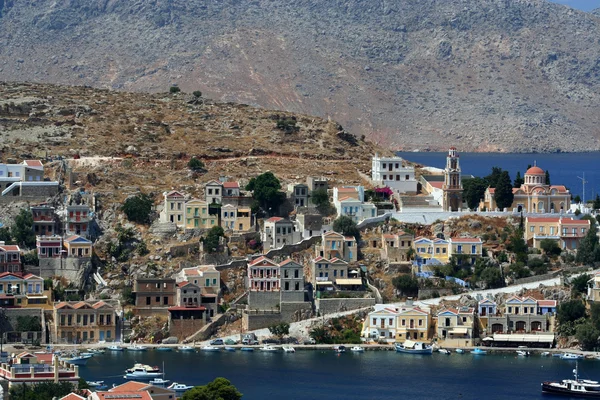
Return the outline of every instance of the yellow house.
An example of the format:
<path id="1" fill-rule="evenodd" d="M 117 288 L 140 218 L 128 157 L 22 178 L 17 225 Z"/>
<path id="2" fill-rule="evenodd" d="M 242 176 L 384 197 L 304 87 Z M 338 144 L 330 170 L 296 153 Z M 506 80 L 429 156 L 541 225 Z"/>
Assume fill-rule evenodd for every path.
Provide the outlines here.
<path id="1" fill-rule="evenodd" d="M 239 208 L 235 206 L 230 204 L 226 204 L 221 207 L 221 226 L 226 230 L 230 230 L 240 232 L 248 231 L 252 228 L 251 219 L 251 212 L 250 208 L 244 207 Z"/>
<path id="2" fill-rule="evenodd" d="M 482 240 L 478 238 L 451 238 L 449 241 L 449 256 L 460 256 L 457 261 L 459 265 L 464 261 L 467 261 L 473 264 L 477 258 L 482 256 L 483 246 Z"/>
<path id="3" fill-rule="evenodd" d="M 556 241 L 560 248 L 574 250 L 578 248 L 580 242 L 585 236 L 590 227 L 590 221 L 586 219 L 579 220 L 575 220 L 571 218 L 555 217 L 526 217 L 525 224 L 524 240 L 530 245 L 536 248 L 540 249 L 542 240 L 547 239 Z"/>
<path id="4" fill-rule="evenodd" d="M 64 240 L 64 244 L 66 251 L 67 258 L 68 257 L 87 258 L 92 257 L 92 242 L 89 240 L 77 235 L 74 235 Z"/>
<path id="5" fill-rule="evenodd" d="M 449 257 L 449 242 L 445 240 L 437 238 L 435 239 L 430 239 L 422 237 L 418 237 L 413 243 L 413 244 L 417 257 L 423 259 L 435 259 L 439 261 L 444 264 L 448 263 Z"/>
<path id="6" fill-rule="evenodd" d="M 431 340 L 431 332 L 430 327 L 432 319 L 429 311 L 425 311 L 418 307 L 412 307 L 399 312 L 397 316 L 396 341 L 400 343 L 404 342 L 406 340 L 412 340 L 424 342 L 427 342 Z"/>
<path id="7" fill-rule="evenodd" d="M 193 199 L 185 202 L 185 229 L 209 229 L 214 226 L 218 226 L 218 215 L 210 215 L 209 212 L 208 203 L 205 201 L 197 199 Z"/>

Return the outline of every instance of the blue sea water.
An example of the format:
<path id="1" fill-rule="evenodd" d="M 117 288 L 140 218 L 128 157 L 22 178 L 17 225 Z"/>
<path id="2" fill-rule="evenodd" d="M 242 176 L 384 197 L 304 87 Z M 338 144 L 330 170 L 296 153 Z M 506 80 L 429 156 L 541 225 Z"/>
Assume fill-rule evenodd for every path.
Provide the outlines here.
<path id="1" fill-rule="evenodd" d="M 596 152 L 584 153 L 531 154 L 507 153 L 460 153 L 460 162 L 463 173 L 482 177 L 488 175 L 493 167 L 497 166 L 510 172 L 511 180 L 515 178 L 517 171 L 523 176 L 529 164 L 536 165 L 545 170 L 549 171 L 552 184 L 564 185 L 575 195 L 583 195 L 582 181 L 578 177 L 585 177 L 586 182 L 585 198 L 589 200 L 600 193 L 600 153 Z M 398 155 L 407 160 L 433 167 L 444 168 L 446 161 L 446 153 L 432 152 L 399 152 Z"/>
<path id="2" fill-rule="evenodd" d="M 575 363 L 551 357 L 532 356 L 526 359 L 512 354 L 477 356 L 463 354 L 420 356 L 399 354 L 389 351 L 370 351 L 360 354 L 347 353 L 339 355 L 329 351 L 299 351 L 294 354 L 253 352 L 189 353 L 148 351 L 144 353 L 109 353 L 93 357 L 86 366 L 80 366 L 80 375 L 86 380 L 103 380 L 110 385 L 124 383 L 123 371 L 137 362 L 160 366 L 164 363 L 167 379 L 191 385 L 205 384 L 217 377 L 227 377 L 244 395 L 243 400 L 283 399 L 300 400 L 326 399 L 421 400 L 437 399 L 444 400 L 462 399 L 467 400 L 529 400 L 549 398 L 541 395 L 540 382 L 547 380 L 559 380 L 571 377 Z M 587 361 L 579 362 L 580 376 L 586 379 L 600 379 L 600 361 Z"/>

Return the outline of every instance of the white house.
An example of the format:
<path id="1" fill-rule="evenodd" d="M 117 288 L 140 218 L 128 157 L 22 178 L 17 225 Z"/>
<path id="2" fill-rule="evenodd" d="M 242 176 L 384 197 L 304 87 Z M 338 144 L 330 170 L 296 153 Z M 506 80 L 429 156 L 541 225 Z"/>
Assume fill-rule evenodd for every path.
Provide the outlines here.
<path id="1" fill-rule="evenodd" d="M 343 216 L 350 216 L 357 224 L 365 219 L 375 217 L 377 216 L 377 207 L 372 203 L 364 201 L 364 186 L 345 186 L 343 187 L 334 187 L 333 192 L 333 203 L 336 208 L 338 217 Z"/>
<path id="2" fill-rule="evenodd" d="M 292 221 L 279 217 L 273 217 L 265 220 L 263 229 L 261 232 L 261 238 L 263 245 L 263 249 L 266 253 L 269 249 L 280 248 L 287 244 L 291 244 L 298 243 L 301 239 L 301 233 L 296 231 L 295 227 Z"/>
<path id="3" fill-rule="evenodd" d="M 415 170 L 413 166 L 409 166 L 401 157 L 380 157 L 377 153 L 372 159 L 372 178 L 373 184 L 382 187 L 389 187 L 396 193 L 417 193 L 417 181 L 415 178 Z"/>

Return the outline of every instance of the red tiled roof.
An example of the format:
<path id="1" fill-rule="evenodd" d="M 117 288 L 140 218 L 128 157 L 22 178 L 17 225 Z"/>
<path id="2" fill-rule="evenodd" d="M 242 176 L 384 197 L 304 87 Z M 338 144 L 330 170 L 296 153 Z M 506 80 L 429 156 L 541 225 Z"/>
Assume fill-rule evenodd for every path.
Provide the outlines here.
<path id="1" fill-rule="evenodd" d="M 559 191 L 564 193 L 568 192 L 566 186 L 562 185 L 554 185 L 550 186 L 551 189 L 555 189 Z"/>
<path id="2" fill-rule="evenodd" d="M 583 225 L 589 226 L 590 224 L 590 220 L 584 219 L 579 220 L 569 219 L 564 219 L 560 222 L 563 224 Z"/>
<path id="3" fill-rule="evenodd" d="M 239 188 L 239 183 L 237 182 L 224 182 L 223 185 L 224 188 Z"/>
<path id="4" fill-rule="evenodd" d="M 149 386 L 149 384 L 135 381 L 130 381 L 117 386 L 116 386 L 109 390 L 111 392 L 118 392 L 137 391 L 141 390 Z"/>
<path id="5" fill-rule="evenodd" d="M 428 183 L 433 187 L 438 189 L 442 189 L 444 183 L 440 181 L 433 181 Z"/>
<path id="6" fill-rule="evenodd" d="M 43 165 L 41 161 L 39 160 L 24 160 L 25 165 L 32 167 L 42 167 Z"/>
<path id="7" fill-rule="evenodd" d="M 132 400 L 132 399 L 139 400 L 152 400 L 152 398 L 148 392 L 149 391 L 124 391 L 114 392 L 111 391 L 107 392 L 95 392 L 100 400 L 119 400 L 123 399 Z"/>
<path id="8" fill-rule="evenodd" d="M 190 283 L 187 281 L 183 281 L 176 284 L 178 285 L 176 286 L 181 287 L 185 286 Z"/>
<path id="9" fill-rule="evenodd" d="M 451 238 L 450 241 L 458 243 L 482 243 L 481 239 L 479 238 Z"/>
<path id="10" fill-rule="evenodd" d="M 0 278 L 2 278 L 6 276 L 13 276 L 18 278 L 23 279 L 23 276 L 21 274 L 17 273 L 7 272 L 2 272 L 4 273 L 0 273 Z"/>
<path id="11" fill-rule="evenodd" d="M 395 239 L 396 237 L 395 235 L 391 234 L 384 234 L 383 237 L 387 239 Z"/>
<path id="12" fill-rule="evenodd" d="M 85 398 L 74 393 L 69 393 L 69 394 L 65 396 L 60 398 L 59 400 L 85 400 Z"/>
<path id="13" fill-rule="evenodd" d="M 524 173 L 527 175 L 544 175 L 545 173 L 546 172 L 542 169 L 536 166 L 534 166 L 530 168 Z"/>
<path id="14" fill-rule="evenodd" d="M 313 258 L 313 262 L 318 262 L 322 260 L 324 260 L 324 258 L 320 256 L 318 258 L 317 256 L 314 260 Z M 600 273 L 600 272 L 598 273 L 599 275 Z"/>
<path id="15" fill-rule="evenodd" d="M 526 220 L 527 222 L 544 223 L 552 223 L 559 222 L 561 218 L 557 217 L 527 217 Z"/>
<path id="16" fill-rule="evenodd" d="M 268 219 L 267 222 L 278 222 L 284 219 L 280 217 L 272 217 Z"/>
<path id="17" fill-rule="evenodd" d="M 556 307 L 557 303 L 557 301 L 555 300 L 538 300 L 538 306 L 547 307 Z"/>
<path id="18" fill-rule="evenodd" d="M 101 308 L 103 306 L 108 304 L 103 301 L 99 301 L 94 304 L 91 306 L 95 309 Z"/>
<path id="19" fill-rule="evenodd" d="M 279 266 L 274 261 L 264 256 L 261 256 L 250 263 L 249 266 L 254 266 L 259 264 L 263 262 L 268 263 L 266 264 L 271 264 L 272 268 L 273 267 Z"/>
<path id="20" fill-rule="evenodd" d="M 189 276 L 199 276 L 200 274 L 198 270 L 199 269 L 193 268 L 186 268 L 184 271 L 184 275 Z"/>
<path id="21" fill-rule="evenodd" d="M 6 251 L 20 251 L 20 249 L 18 245 L 8 245 L 2 244 L 4 245 L 0 245 L 0 249 L 2 249 Z"/>
<path id="22" fill-rule="evenodd" d="M 279 264 L 281 266 L 286 265 L 292 263 L 296 263 L 290 258 L 289 258 L 285 260 Z"/>
<path id="23" fill-rule="evenodd" d="M 338 188 L 338 193 L 352 193 L 357 192 L 356 188 Z"/>
<path id="24" fill-rule="evenodd" d="M 179 192 L 174 190 L 166 194 L 166 197 L 172 197 L 183 198 L 184 196 L 180 193 Z"/>

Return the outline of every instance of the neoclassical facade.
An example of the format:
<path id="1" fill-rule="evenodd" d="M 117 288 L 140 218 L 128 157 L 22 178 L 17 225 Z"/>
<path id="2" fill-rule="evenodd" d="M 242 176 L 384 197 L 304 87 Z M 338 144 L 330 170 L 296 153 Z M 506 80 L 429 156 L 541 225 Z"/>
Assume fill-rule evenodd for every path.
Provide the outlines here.
<path id="1" fill-rule="evenodd" d="M 535 165 L 527 170 L 524 176 L 524 183 L 518 188 L 513 188 L 514 201 L 508 211 L 512 211 L 532 213 L 557 213 L 566 212 L 570 207 L 571 195 L 564 185 L 550 185 L 546 184 L 546 175 L 544 170 Z M 494 196 L 495 188 L 487 188 L 485 194 L 483 205 L 488 210 L 495 210 L 497 207 Z"/>

